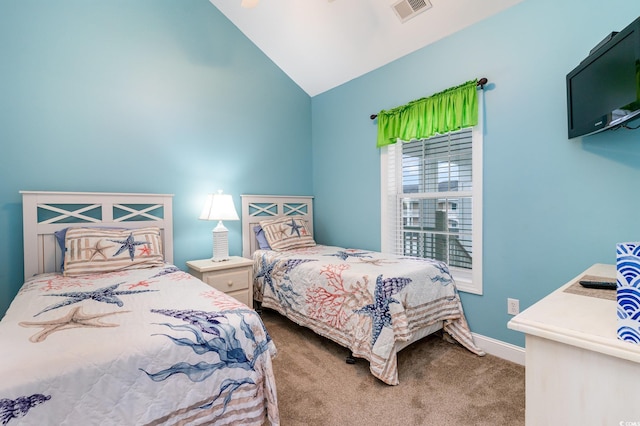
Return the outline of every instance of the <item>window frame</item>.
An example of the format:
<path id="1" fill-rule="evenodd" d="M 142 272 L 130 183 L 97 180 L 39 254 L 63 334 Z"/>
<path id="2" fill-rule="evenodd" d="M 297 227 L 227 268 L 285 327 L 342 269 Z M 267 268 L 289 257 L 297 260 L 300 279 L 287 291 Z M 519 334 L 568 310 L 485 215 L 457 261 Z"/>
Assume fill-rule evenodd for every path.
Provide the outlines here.
<path id="1" fill-rule="evenodd" d="M 473 183 L 472 196 L 472 269 L 468 270 L 463 268 L 449 267 L 454 279 L 458 290 L 474 294 L 483 295 L 482 273 L 483 221 L 482 215 L 483 209 L 482 203 L 483 185 L 482 181 L 483 173 L 483 155 L 482 102 L 479 102 L 479 117 L 478 124 L 472 128 L 472 179 Z M 381 188 L 381 252 L 397 254 L 397 228 L 402 226 L 401 208 L 400 204 L 402 183 L 398 176 L 390 177 L 389 156 L 395 156 L 396 146 L 403 141 L 399 141 L 395 144 L 382 147 L 380 152 Z"/>

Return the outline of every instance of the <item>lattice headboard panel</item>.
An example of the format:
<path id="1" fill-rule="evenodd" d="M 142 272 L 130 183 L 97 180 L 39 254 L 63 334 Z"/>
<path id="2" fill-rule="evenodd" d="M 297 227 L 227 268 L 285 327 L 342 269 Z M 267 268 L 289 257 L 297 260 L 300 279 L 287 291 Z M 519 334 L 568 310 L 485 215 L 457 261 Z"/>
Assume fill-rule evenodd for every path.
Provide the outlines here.
<path id="1" fill-rule="evenodd" d="M 309 229 L 313 236 L 313 197 L 309 196 L 285 196 L 263 195 L 242 195 L 242 227 L 243 249 L 243 257 L 247 258 L 251 258 L 258 246 L 253 229 L 261 221 L 281 218 L 282 217 L 293 216 L 300 217 L 306 221 Z"/>
<path id="2" fill-rule="evenodd" d="M 173 263 L 172 195 L 164 194 L 91 193 L 69 192 L 51 192 L 21 191 L 23 202 L 24 269 L 25 279 L 39 273 L 60 271 L 63 255 L 56 241 L 54 232 L 72 226 L 83 226 L 136 228 L 156 226 L 161 229 L 165 262 Z"/>

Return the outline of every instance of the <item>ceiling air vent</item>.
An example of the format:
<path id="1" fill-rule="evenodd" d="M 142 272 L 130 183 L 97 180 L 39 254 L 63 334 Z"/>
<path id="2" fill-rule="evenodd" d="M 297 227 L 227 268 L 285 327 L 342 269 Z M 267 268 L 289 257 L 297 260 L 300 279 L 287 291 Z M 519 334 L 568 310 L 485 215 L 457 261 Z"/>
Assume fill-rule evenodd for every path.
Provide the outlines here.
<path id="1" fill-rule="evenodd" d="M 400 21 L 404 23 L 408 20 L 413 18 L 419 14 L 431 8 L 432 6 L 429 0 L 401 0 L 392 5 L 394 10 Z"/>

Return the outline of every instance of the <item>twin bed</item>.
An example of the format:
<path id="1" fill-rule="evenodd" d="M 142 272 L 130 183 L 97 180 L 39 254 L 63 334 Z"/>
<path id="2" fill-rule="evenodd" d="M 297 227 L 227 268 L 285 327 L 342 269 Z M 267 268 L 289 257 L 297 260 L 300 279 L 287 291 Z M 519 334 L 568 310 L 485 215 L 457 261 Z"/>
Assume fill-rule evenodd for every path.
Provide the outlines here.
<path id="1" fill-rule="evenodd" d="M 279 424 L 276 388 L 271 361 L 277 350 L 257 312 L 173 266 L 172 199 L 170 195 L 138 194 L 23 192 L 25 282 L 0 323 L 0 345 L 2 352 L 0 391 L 0 423 L 4 425 L 33 424 L 84 424 L 98 418 L 101 425 L 241 424 L 246 425 Z M 452 277 L 442 262 L 316 244 L 313 235 L 312 197 L 242 196 L 243 256 L 254 260 L 254 297 L 258 306 L 274 310 L 351 350 L 353 356 L 369 360 L 371 373 L 387 384 L 398 385 L 396 352 L 441 328 L 473 353 L 484 354 L 473 342 Z"/>
<path id="2" fill-rule="evenodd" d="M 349 349 L 353 356 L 369 360 L 371 374 L 389 385 L 399 384 L 396 357 L 397 352 L 415 341 L 442 329 L 466 348 L 479 355 L 485 354 L 473 341 L 453 279 L 446 264 L 435 260 L 391 255 L 365 250 L 318 245 L 313 238 L 313 201 L 312 197 L 242 196 L 243 233 L 243 256 L 254 259 L 254 298 L 261 307 L 269 308 Z"/>
<path id="3" fill-rule="evenodd" d="M 279 421 L 276 390 L 271 361 L 276 349 L 261 320 L 254 310 L 180 270 L 172 264 L 172 197 L 163 195 L 122 194 L 51 193 L 24 192 L 23 197 L 25 265 L 25 282 L 0 323 L 0 425 L 87 424 L 118 425 L 229 424 L 277 425 Z"/>

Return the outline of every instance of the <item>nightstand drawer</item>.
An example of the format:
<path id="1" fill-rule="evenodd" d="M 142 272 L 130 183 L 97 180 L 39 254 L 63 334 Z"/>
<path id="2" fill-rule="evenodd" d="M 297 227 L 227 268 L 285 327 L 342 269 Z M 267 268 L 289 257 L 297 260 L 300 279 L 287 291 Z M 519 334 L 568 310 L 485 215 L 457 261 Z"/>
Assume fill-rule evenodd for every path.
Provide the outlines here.
<path id="1" fill-rule="evenodd" d="M 234 271 L 226 272 L 219 272 L 214 274 L 208 273 L 204 274 L 203 280 L 204 282 L 221 291 L 226 293 L 250 288 L 249 287 L 249 283 L 248 274 L 246 268 Z"/>

